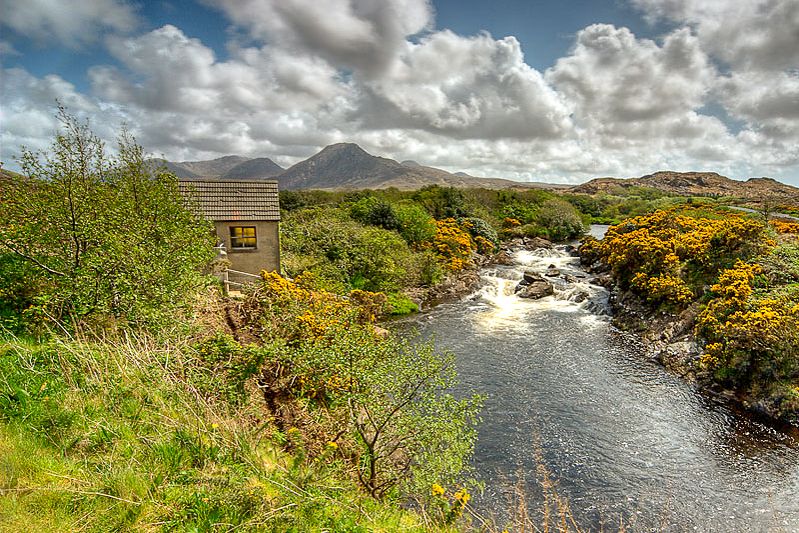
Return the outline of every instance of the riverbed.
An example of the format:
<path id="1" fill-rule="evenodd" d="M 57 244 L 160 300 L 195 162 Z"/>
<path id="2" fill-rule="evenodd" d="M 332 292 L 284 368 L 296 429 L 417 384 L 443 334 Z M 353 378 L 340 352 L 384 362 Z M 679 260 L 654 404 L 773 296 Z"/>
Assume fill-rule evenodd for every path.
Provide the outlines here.
<path id="1" fill-rule="evenodd" d="M 613 329 L 606 311 L 607 293 L 580 268 L 579 261 L 560 246 L 553 249 L 518 250 L 513 253 L 514 265 L 483 269 L 480 290 L 458 302 L 440 306 L 415 321 L 422 337 L 434 339 L 438 348 L 454 351 L 461 383 L 457 392 L 475 391 L 486 396 L 474 459 L 475 470 L 486 490 L 473 501 L 480 513 L 505 520 L 520 486 L 532 517 L 542 509 L 542 493 L 535 467 L 544 467 L 556 482 L 557 493 L 568 499 L 577 523 L 591 530 L 617 530 L 621 520 L 629 531 L 799 531 L 799 443 L 793 436 L 733 410 L 721 400 L 711 398 L 647 358 L 635 337 Z M 518 298 L 513 291 L 526 269 L 542 274 L 549 272 L 556 294 L 535 301 Z"/>

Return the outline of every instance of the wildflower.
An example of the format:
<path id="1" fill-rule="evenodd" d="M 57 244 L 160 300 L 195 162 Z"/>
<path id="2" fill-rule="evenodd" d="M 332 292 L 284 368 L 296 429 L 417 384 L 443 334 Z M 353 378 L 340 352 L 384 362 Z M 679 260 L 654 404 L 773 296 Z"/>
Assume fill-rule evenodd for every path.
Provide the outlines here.
<path id="1" fill-rule="evenodd" d="M 465 506 L 471 498 L 471 497 L 466 489 L 462 489 L 458 491 L 454 494 L 455 500 L 459 502 L 461 505 Z"/>
<path id="2" fill-rule="evenodd" d="M 216 423 L 212 423 L 211 426 L 211 428 L 215 430 L 219 428 L 219 425 Z"/>
<path id="3" fill-rule="evenodd" d="M 444 495 L 445 494 L 445 490 L 442 486 L 435 482 L 432 486 L 432 492 L 433 496 L 440 497 Z"/>
<path id="4" fill-rule="evenodd" d="M 336 442 L 330 441 L 326 443 L 326 446 L 332 450 L 334 450 L 338 449 L 338 445 Z"/>

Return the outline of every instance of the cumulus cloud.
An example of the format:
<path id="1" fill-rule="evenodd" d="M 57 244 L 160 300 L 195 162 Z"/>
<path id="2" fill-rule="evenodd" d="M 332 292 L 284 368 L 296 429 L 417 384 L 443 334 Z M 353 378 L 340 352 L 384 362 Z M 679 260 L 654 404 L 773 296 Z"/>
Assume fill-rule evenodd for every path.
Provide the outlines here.
<path id="1" fill-rule="evenodd" d="M 368 105 L 358 110 L 366 127 L 393 127 L 400 126 L 444 133 L 457 138 L 562 138 L 571 128 L 568 109 L 539 72 L 525 64 L 519 42 L 511 36 L 497 41 L 487 34 L 466 38 L 446 30 L 428 35 L 417 44 L 407 43 L 397 62 L 379 79 L 366 82 L 364 88 Z"/>
<path id="2" fill-rule="evenodd" d="M 701 119 L 693 111 L 702 106 L 706 95 L 715 78 L 715 72 L 696 40 L 687 29 L 678 30 L 665 37 L 661 46 L 651 40 L 636 38 L 629 29 L 603 24 L 594 24 L 580 31 L 571 54 L 558 60 L 555 66 L 547 71 L 546 77 L 573 105 L 578 121 L 595 135 L 627 138 L 648 139 L 678 134 L 682 137 L 696 137 L 706 125 L 693 124 Z"/>
<path id="3" fill-rule="evenodd" d="M 357 142 L 371 153 L 477 175 L 525 180 L 579 181 L 600 175 L 634 176 L 657 170 L 715 170 L 738 178 L 750 175 L 796 176 L 799 171 L 799 83 L 797 71 L 782 67 L 791 59 L 772 59 L 768 76 L 750 64 L 754 57 L 717 68 L 718 51 L 707 44 L 709 27 L 692 3 L 679 0 L 634 0 L 653 17 L 668 18 L 681 26 L 656 41 L 638 38 L 629 30 L 599 23 L 578 31 L 572 50 L 543 74 L 525 63 L 519 42 L 513 37 L 496 39 L 485 33 L 469 37 L 432 29 L 433 10 L 427 0 L 223 0 L 217 4 L 237 27 L 246 29 L 254 40 L 230 41 L 225 59 L 204 43 L 171 24 L 130 38 L 112 33 L 102 41 L 116 63 L 94 66 L 87 71 L 90 92 L 82 93 L 59 75 L 37 77 L 19 68 L 2 71 L 2 159 L 23 143 L 36 149 L 48 144 L 57 126 L 52 114 L 56 97 L 81 116 L 92 116 L 92 126 L 110 142 L 124 121 L 146 148 L 173 160 L 202 159 L 231 154 L 271 157 L 283 165 L 292 164 L 335 142 Z M 734 118 L 741 130 L 734 134 L 724 122 Z M 788 3 L 770 0 L 763 13 Z M 709 112 L 722 104 L 728 116 Z M 103 28 L 122 31 L 124 26 Z"/>
<path id="4" fill-rule="evenodd" d="M 307 110 L 343 94 L 346 85 L 339 79 L 339 73 L 323 60 L 311 56 L 289 55 L 277 49 L 248 48 L 235 50 L 232 59 L 218 62 L 213 51 L 197 39 L 189 38 L 177 27 L 168 25 L 135 38 L 109 38 L 109 51 L 128 69 L 124 71 L 113 67 L 96 67 L 90 70 L 89 75 L 95 91 L 104 98 L 135 105 L 148 109 L 184 112 L 199 112 L 213 110 L 218 113 L 245 113 L 268 109 Z"/>
<path id="5" fill-rule="evenodd" d="M 799 60 L 799 0 L 708 0 L 704 1 L 684 0 L 630 0 L 652 20 L 664 19 L 679 23 L 689 24 L 694 28 L 705 49 L 734 67 L 743 67 L 756 70 L 779 70 L 798 67 Z"/>
<path id="6" fill-rule="evenodd" d="M 432 24 L 433 11 L 429 0 L 221 0 L 207 3 L 224 11 L 233 22 L 249 30 L 253 37 L 275 45 L 319 56 L 337 66 L 353 70 L 367 77 L 377 76 L 389 67 L 406 43 L 406 38 L 428 28 Z"/>
<path id="7" fill-rule="evenodd" d="M 129 32 L 137 26 L 139 21 L 134 9 L 122 0 L 81 0 L 77 2 L 65 2 L 61 0 L 0 0 L 0 10 L 3 14 L 0 23 L 23 36 L 33 38 L 42 42 L 54 40 L 69 47 L 75 47 L 95 41 L 104 31 Z"/>
<path id="8" fill-rule="evenodd" d="M 799 141 L 799 75 L 785 72 L 775 73 L 767 77 L 751 72 L 736 72 L 720 81 L 719 88 L 721 99 L 729 113 L 734 117 L 746 122 L 749 128 L 759 130 L 775 139 L 779 139 Z"/>

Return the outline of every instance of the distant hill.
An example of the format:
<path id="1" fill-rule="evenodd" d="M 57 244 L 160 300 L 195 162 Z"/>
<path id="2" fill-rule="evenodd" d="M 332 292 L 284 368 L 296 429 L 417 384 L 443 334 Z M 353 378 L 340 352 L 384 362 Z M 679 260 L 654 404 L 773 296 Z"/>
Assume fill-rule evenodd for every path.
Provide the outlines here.
<path id="1" fill-rule="evenodd" d="M 391 159 L 371 155 L 354 143 L 340 143 L 328 146 L 315 155 L 289 168 L 277 178 L 282 189 L 353 189 L 368 188 L 377 189 L 393 187 L 405 190 L 416 189 L 429 185 L 436 185 L 458 187 L 481 187 L 497 189 L 512 188 L 524 188 L 528 186 L 524 183 L 501 179 L 459 176 L 436 168 L 424 166 L 414 161 L 405 161 L 401 163 Z"/>
<path id="2" fill-rule="evenodd" d="M 221 177 L 225 179 L 243 179 L 248 180 L 267 179 L 275 177 L 282 173 L 285 169 L 277 164 L 269 158 L 264 157 L 260 158 L 250 159 L 238 164 L 227 171 Z"/>
<path id="3" fill-rule="evenodd" d="M 250 159 L 239 156 L 227 156 L 209 161 L 172 162 L 161 159 L 151 159 L 151 163 L 165 167 L 182 179 L 235 179 L 240 180 L 277 179 L 281 189 L 327 189 L 331 190 L 372 188 L 376 189 L 394 187 L 405 190 L 417 189 L 429 185 L 460 187 L 481 187 L 495 189 L 541 187 L 547 184 L 531 184 L 501 179 L 473 177 L 462 173 L 454 174 L 436 168 L 425 166 L 410 160 L 400 163 L 395 160 L 371 155 L 354 143 L 340 143 L 328 146 L 315 155 L 285 170 L 267 157 Z"/>
<path id="4" fill-rule="evenodd" d="M 241 156 L 225 156 L 216 159 L 204 161 L 195 161 L 173 162 L 163 159 L 158 158 L 148 160 L 149 163 L 159 166 L 163 166 L 178 177 L 182 179 L 219 178 L 238 165 L 249 161 L 249 159 Z"/>
<path id="5" fill-rule="evenodd" d="M 634 187 L 644 187 L 656 189 L 668 193 L 687 196 L 731 196 L 756 201 L 764 199 L 799 202 L 799 188 L 788 185 L 769 178 L 751 178 L 746 181 L 733 180 L 714 172 L 681 172 L 661 171 L 638 178 L 622 179 L 618 178 L 598 178 L 571 188 L 570 192 L 590 194 L 619 192 Z"/>

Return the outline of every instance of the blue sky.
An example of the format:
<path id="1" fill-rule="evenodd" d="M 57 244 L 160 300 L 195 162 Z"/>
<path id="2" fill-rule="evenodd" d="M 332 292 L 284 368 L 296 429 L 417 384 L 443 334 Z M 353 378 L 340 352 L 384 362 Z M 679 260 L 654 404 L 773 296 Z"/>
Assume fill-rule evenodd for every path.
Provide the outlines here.
<path id="1" fill-rule="evenodd" d="M 53 114 L 56 98 L 77 115 L 88 118 L 98 134 L 112 142 L 121 124 L 126 124 L 149 152 L 176 160 L 196 160 L 230 154 L 271 157 L 283 165 L 291 164 L 334 142 L 355 141 L 373 154 L 418 161 L 452 171 L 522 180 L 577 182 L 599 176 L 631 177 L 666 169 L 716 171 L 737 179 L 768 176 L 799 186 L 799 0 L 611 0 L 607 1 L 247 0 L 127 2 L 123 0 L 84 0 L 67 8 L 59 0 L 0 0 L 0 67 L 0 159 L 11 169 L 21 146 L 46 149 L 57 127 Z"/>

